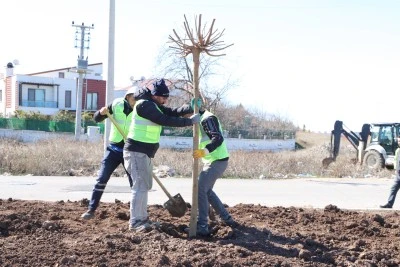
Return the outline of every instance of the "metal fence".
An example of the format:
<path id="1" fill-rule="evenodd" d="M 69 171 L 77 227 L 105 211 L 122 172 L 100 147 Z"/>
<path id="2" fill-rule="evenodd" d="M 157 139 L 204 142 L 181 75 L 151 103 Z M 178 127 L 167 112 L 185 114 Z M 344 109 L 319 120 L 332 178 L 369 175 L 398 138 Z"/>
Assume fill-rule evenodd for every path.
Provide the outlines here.
<path id="1" fill-rule="evenodd" d="M 0 128 L 6 129 L 23 130 L 30 130 L 52 132 L 75 132 L 75 122 L 59 121 L 52 121 L 31 119 L 11 118 L 0 118 Z M 295 131 L 287 131 L 267 130 L 261 134 L 253 135 L 243 130 L 244 131 L 232 132 L 224 131 L 223 134 L 225 138 L 252 139 L 279 140 L 295 139 Z M 164 136 L 172 136 L 189 137 L 193 136 L 192 127 L 163 127 L 161 135 Z M 86 134 L 88 126 L 99 126 L 101 134 L 104 134 L 104 123 L 97 123 L 93 121 L 82 121 L 82 128 Z"/>
<path id="2" fill-rule="evenodd" d="M 21 106 L 26 107 L 40 107 L 53 108 L 57 108 L 58 106 L 58 102 L 54 101 L 33 101 L 23 100 Z"/>
<path id="3" fill-rule="evenodd" d="M 8 118 L 0 118 L 0 128 L 6 129 L 23 130 L 31 130 L 51 132 L 75 132 L 75 122 L 59 121 L 36 120 L 32 119 Z M 82 128 L 84 128 L 86 133 L 87 126 L 96 126 L 100 127 L 100 132 L 104 134 L 104 123 L 87 122 L 83 121 L 82 124 Z"/>

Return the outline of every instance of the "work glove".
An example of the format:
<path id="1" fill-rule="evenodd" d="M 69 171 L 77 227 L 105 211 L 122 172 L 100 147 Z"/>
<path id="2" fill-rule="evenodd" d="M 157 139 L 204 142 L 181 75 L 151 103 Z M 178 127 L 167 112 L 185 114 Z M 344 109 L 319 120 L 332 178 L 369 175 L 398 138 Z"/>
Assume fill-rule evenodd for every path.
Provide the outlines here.
<path id="1" fill-rule="evenodd" d="M 192 119 L 192 124 L 195 124 L 200 122 L 200 114 L 198 113 L 196 114 L 195 114 L 191 116 L 190 117 L 191 121 Z"/>
<path id="2" fill-rule="evenodd" d="M 195 106 L 196 106 L 200 109 L 202 105 L 202 100 L 201 98 L 197 98 L 197 101 L 195 101 L 195 98 L 192 98 L 190 104 L 190 105 L 193 111 Z"/>
<path id="3" fill-rule="evenodd" d="M 202 158 L 203 157 L 209 154 L 209 153 L 208 149 L 204 148 L 206 149 L 198 149 L 193 151 L 193 157 L 196 159 Z"/>
<path id="4" fill-rule="evenodd" d="M 102 107 L 100 110 L 100 115 L 104 115 L 103 116 L 107 114 L 107 112 L 109 112 L 107 107 Z"/>

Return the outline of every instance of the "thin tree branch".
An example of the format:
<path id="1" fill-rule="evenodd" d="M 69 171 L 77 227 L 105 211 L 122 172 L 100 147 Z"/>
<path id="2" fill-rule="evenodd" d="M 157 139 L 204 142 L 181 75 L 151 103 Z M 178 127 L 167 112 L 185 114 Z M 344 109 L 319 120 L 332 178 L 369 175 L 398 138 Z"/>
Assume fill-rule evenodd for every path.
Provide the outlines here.
<path id="1" fill-rule="evenodd" d="M 193 36 L 193 32 L 194 31 L 190 30 L 188 21 L 187 20 L 186 15 L 184 15 L 185 20 L 184 25 L 186 32 L 188 36 L 188 37 L 192 43 L 193 46 L 197 45 L 196 44 L 195 40 Z"/>
<path id="2" fill-rule="evenodd" d="M 210 38 L 213 34 L 212 30 L 213 32 L 213 28 L 215 21 L 215 19 L 213 19 L 212 23 L 208 32 L 208 37 L 206 43 L 207 44 L 209 44 Z"/>

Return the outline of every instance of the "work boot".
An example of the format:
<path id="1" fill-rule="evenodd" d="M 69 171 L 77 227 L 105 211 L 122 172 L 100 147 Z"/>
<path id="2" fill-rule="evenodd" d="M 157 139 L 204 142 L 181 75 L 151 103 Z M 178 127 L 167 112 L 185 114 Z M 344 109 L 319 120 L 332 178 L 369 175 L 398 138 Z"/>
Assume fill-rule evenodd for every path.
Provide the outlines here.
<path id="1" fill-rule="evenodd" d="M 389 209 L 392 208 L 392 205 L 388 203 L 384 205 L 380 205 L 380 209 L 381 208 Z"/>
<path id="2" fill-rule="evenodd" d="M 207 225 L 197 225 L 197 235 L 202 236 L 209 236 L 210 234 L 209 230 Z"/>
<path id="3" fill-rule="evenodd" d="M 197 224 L 196 234 L 197 236 L 201 236 L 205 237 L 206 236 L 210 236 L 210 231 L 209 233 L 208 225 L 201 225 Z M 190 227 L 188 227 L 183 230 L 185 231 L 188 235 L 190 231 Z"/>
<path id="4" fill-rule="evenodd" d="M 229 219 L 223 220 L 223 223 L 231 227 L 237 227 L 238 225 L 238 223 L 230 216 L 227 218 Z"/>
<path id="5" fill-rule="evenodd" d="M 129 226 L 129 230 L 131 231 L 138 232 L 148 231 L 152 229 L 151 223 L 150 221 L 146 219 L 147 220 L 137 220 L 134 224 L 130 224 Z"/>
<path id="6" fill-rule="evenodd" d="M 91 219 L 95 217 L 95 212 L 90 210 L 87 211 L 81 215 L 81 218 L 87 220 Z"/>

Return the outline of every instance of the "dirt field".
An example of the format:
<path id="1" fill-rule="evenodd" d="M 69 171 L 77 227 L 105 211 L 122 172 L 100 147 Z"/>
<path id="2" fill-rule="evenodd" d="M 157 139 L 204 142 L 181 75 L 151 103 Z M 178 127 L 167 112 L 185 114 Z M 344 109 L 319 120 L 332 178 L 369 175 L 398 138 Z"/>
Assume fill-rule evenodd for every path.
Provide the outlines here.
<path id="1" fill-rule="evenodd" d="M 228 209 L 240 225 L 236 228 L 231 228 L 215 220 L 211 222 L 212 236 L 204 238 L 189 238 L 183 230 L 190 222 L 190 208 L 183 218 L 174 218 L 160 206 L 149 206 L 150 220 L 159 222 L 159 227 L 144 233 L 136 233 L 128 231 L 129 204 L 118 201 L 114 203 L 102 203 L 94 220 L 82 221 L 79 216 L 86 210 L 87 199 L 76 202 L 44 202 L 3 199 L 0 203 L 0 266 L 237 266 L 400 266 L 400 233 L 399 229 L 400 219 L 398 212 L 369 213 L 343 210 L 331 205 L 322 210 L 313 210 L 289 207 L 266 207 L 254 205 L 237 205 Z"/>

